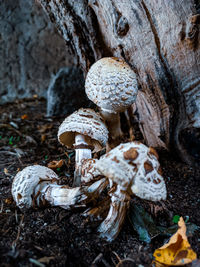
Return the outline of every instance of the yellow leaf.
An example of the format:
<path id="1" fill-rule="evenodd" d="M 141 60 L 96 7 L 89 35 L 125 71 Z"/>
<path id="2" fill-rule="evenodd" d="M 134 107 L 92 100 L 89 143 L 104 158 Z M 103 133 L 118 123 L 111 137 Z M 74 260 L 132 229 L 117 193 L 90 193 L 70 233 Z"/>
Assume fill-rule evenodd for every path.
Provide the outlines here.
<path id="1" fill-rule="evenodd" d="M 153 255 L 154 256 L 156 261 L 170 266 L 185 265 L 189 263 L 190 263 L 197 258 L 196 254 L 192 249 L 188 241 L 186 234 L 186 227 L 183 219 L 182 216 L 179 220 L 178 224 L 179 228 L 175 234 L 171 237 L 168 243 L 156 250 L 155 251 Z"/>
<path id="2" fill-rule="evenodd" d="M 28 116 L 29 115 L 25 114 L 21 116 L 22 121 L 23 120 L 28 118 Z"/>

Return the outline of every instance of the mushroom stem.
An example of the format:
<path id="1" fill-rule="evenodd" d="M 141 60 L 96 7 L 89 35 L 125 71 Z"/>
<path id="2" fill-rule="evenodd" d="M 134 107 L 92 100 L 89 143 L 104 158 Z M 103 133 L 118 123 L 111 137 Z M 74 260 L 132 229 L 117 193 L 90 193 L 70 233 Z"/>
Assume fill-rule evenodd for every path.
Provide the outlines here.
<path id="1" fill-rule="evenodd" d="M 107 185 L 107 183 L 108 183 L 106 178 L 103 178 L 88 186 L 71 188 L 65 185 L 48 184 L 47 185 L 45 181 L 37 185 L 36 189 L 35 187 L 34 201 L 37 206 L 45 206 L 47 201 L 51 206 L 59 206 L 65 209 L 68 209 L 78 207 L 85 207 L 87 203 L 91 202 L 93 200 L 99 195 L 100 195 L 103 190 Z"/>
<path id="2" fill-rule="evenodd" d="M 74 181 L 73 186 L 80 186 L 81 182 L 82 164 L 84 159 L 88 159 L 92 158 L 92 154 L 91 149 L 88 144 L 86 140 L 86 136 L 80 134 L 76 134 L 75 139 L 75 166 L 74 177 Z"/>
<path id="3" fill-rule="evenodd" d="M 108 128 L 109 134 L 109 141 L 110 148 L 114 148 L 113 147 L 118 145 L 119 141 L 119 140 L 123 134 L 121 128 L 120 117 L 119 113 L 113 113 L 107 110 L 103 109 L 102 108 L 100 112 L 105 121 Z"/>
<path id="4" fill-rule="evenodd" d="M 114 240 L 117 236 L 119 233 L 124 221 L 126 214 L 127 210 L 129 207 L 130 197 L 122 187 L 118 185 L 116 191 L 114 192 L 110 192 L 111 199 L 111 203 L 110 208 L 108 214 L 106 218 L 100 225 L 98 229 L 98 231 L 100 234 L 100 236 L 110 242 Z"/>

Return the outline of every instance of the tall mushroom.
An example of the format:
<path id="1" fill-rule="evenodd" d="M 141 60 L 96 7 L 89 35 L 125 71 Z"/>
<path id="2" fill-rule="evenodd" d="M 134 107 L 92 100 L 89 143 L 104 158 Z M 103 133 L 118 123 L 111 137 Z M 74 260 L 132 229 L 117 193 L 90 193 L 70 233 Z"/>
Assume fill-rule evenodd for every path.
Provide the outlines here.
<path id="1" fill-rule="evenodd" d="M 66 118 L 60 126 L 58 133 L 58 139 L 60 143 L 70 148 L 75 148 L 76 152 L 75 160 L 74 185 L 79 187 L 81 179 L 82 161 L 86 159 L 92 158 L 92 152 L 96 152 L 100 150 L 105 147 L 108 139 L 108 131 L 100 114 L 91 109 L 87 109 L 81 108 Z"/>
<path id="2" fill-rule="evenodd" d="M 34 165 L 25 168 L 21 171 L 17 173 L 13 181 L 12 188 L 12 195 L 17 205 L 21 209 L 27 209 L 33 207 L 38 207 L 45 206 L 48 204 L 52 206 L 59 206 L 64 208 L 69 209 L 73 207 L 83 207 L 89 202 L 96 198 L 103 190 L 107 186 L 108 182 L 105 177 L 88 186 L 72 188 L 64 185 L 57 185 L 59 179 L 56 173 L 50 169 L 46 167 L 38 165 Z"/>
<path id="3" fill-rule="evenodd" d="M 114 146 L 120 142 L 116 139 L 120 138 L 122 134 L 120 122 L 120 118 L 119 113 L 125 111 L 129 106 L 135 102 L 138 90 L 138 85 L 135 72 L 131 68 L 124 60 L 117 58 L 111 57 L 107 57 L 99 60 L 91 66 L 87 74 L 85 83 L 85 87 L 86 93 L 89 99 L 95 103 L 100 109 L 101 114 L 106 121 L 108 128 L 109 132 L 109 136 L 112 141 L 110 143 L 110 147 Z M 112 146 L 112 142 L 114 143 Z"/>
<path id="4" fill-rule="evenodd" d="M 152 148 L 150 148 L 139 142 L 129 142 L 118 146 L 97 161 L 94 167 L 104 176 L 110 179 L 114 182 L 115 188 L 110 191 L 111 201 L 110 209 L 106 218 L 101 224 L 98 230 L 102 237 L 106 238 L 108 241 L 112 241 L 118 235 L 126 214 L 126 211 L 129 206 L 130 195 L 133 193 L 139 197 L 146 200 L 157 201 L 162 199 L 166 200 L 166 188 L 164 180 L 161 174 L 161 170 L 156 151 Z"/>

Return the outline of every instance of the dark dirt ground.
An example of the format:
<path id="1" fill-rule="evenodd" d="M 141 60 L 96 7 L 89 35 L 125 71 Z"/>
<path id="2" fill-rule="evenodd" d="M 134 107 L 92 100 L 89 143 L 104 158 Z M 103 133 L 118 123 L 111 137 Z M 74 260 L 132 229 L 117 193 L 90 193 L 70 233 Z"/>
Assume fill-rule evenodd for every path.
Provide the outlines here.
<path id="1" fill-rule="evenodd" d="M 13 178 L 18 171 L 29 165 L 38 164 L 45 166 L 51 161 L 61 159 L 65 160 L 65 166 L 55 172 L 61 177 L 61 183 L 71 185 L 74 165 L 74 150 L 68 150 L 60 145 L 57 140 L 58 127 L 64 118 L 45 118 L 46 105 L 45 100 L 33 99 L 20 101 L 0 107 L 0 266 L 107 266 L 151 266 L 154 250 L 164 244 L 167 239 L 159 235 L 149 244 L 139 241 L 137 233 L 133 229 L 129 220 L 127 218 L 117 239 L 113 243 L 108 243 L 98 238 L 94 226 L 91 227 L 81 215 L 81 210 L 67 211 L 61 208 L 50 208 L 34 210 L 30 210 L 23 214 L 15 205 L 11 195 L 11 186 Z M 154 204 L 134 198 L 130 204 L 141 203 L 149 213 L 154 206 L 153 216 L 158 224 L 170 226 L 173 216 L 177 214 L 200 226 L 200 169 L 190 167 L 179 161 L 176 155 L 160 152 L 160 161 L 168 192 L 168 198 L 163 205 Z M 194 251 L 200 256 L 200 232 L 198 232 L 188 237 Z M 128 258 L 133 259 L 119 264 L 119 258 L 122 260 Z M 28 114 L 28 118 L 21 119 L 24 114 Z M 191 266 L 198 266 L 197 262 Z"/>

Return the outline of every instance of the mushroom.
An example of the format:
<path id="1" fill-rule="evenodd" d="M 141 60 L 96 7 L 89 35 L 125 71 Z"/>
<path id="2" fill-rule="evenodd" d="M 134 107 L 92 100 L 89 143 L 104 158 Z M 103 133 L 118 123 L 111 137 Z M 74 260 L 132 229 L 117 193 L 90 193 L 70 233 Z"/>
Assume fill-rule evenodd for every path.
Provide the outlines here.
<path id="1" fill-rule="evenodd" d="M 122 135 L 119 113 L 125 111 L 129 106 L 135 102 L 138 90 L 138 85 L 135 72 L 131 68 L 125 61 L 119 58 L 110 57 L 106 57 L 99 60 L 92 65 L 87 74 L 85 84 L 85 90 L 87 95 L 89 99 L 95 103 L 100 109 L 100 113 L 104 118 L 107 124 L 109 132 L 109 142 L 110 147 L 114 147 L 117 144 L 119 144 L 119 140 Z"/>
<path id="2" fill-rule="evenodd" d="M 70 188 L 65 185 L 58 185 L 59 178 L 55 172 L 48 168 L 43 166 L 38 165 L 35 165 L 24 168 L 22 171 L 18 172 L 14 178 L 12 186 L 12 195 L 14 200 L 19 208 L 24 210 L 33 207 L 37 207 L 46 206 L 48 203 L 52 206 L 59 206 L 64 208 L 69 209 L 73 207 L 85 207 L 86 204 L 96 198 L 103 190 L 107 186 L 108 182 L 105 177 L 99 180 L 89 186 L 82 187 Z"/>
<path id="3" fill-rule="evenodd" d="M 87 109 L 81 108 L 66 118 L 60 126 L 58 133 L 58 139 L 60 143 L 70 148 L 75 148 L 76 152 L 75 161 L 74 184 L 74 186 L 79 186 L 81 180 L 82 160 L 92 158 L 92 152 L 97 152 L 107 145 L 106 144 L 108 137 L 108 131 L 100 114 L 91 109 Z"/>
<path id="4" fill-rule="evenodd" d="M 152 148 L 150 148 L 139 142 L 135 141 L 119 145 L 97 161 L 95 165 L 96 169 L 99 170 L 102 175 L 112 180 L 115 187 L 110 191 L 111 201 L 110 209 L 106 218 L 101 224 L 98 229 L 102 238 L 106 238 L 109 242 L 115 239 L 119 232 L 124 220 L 126 213 L 126 211 L 129 206 L 130 195 L 133 193 L 140 198 L 153 201 L 157 201 L 162 199 L 165 200 L 167 195 L 165 183 L 163 178 L 161 175 L 161 170 L 156 151 Z"/>

